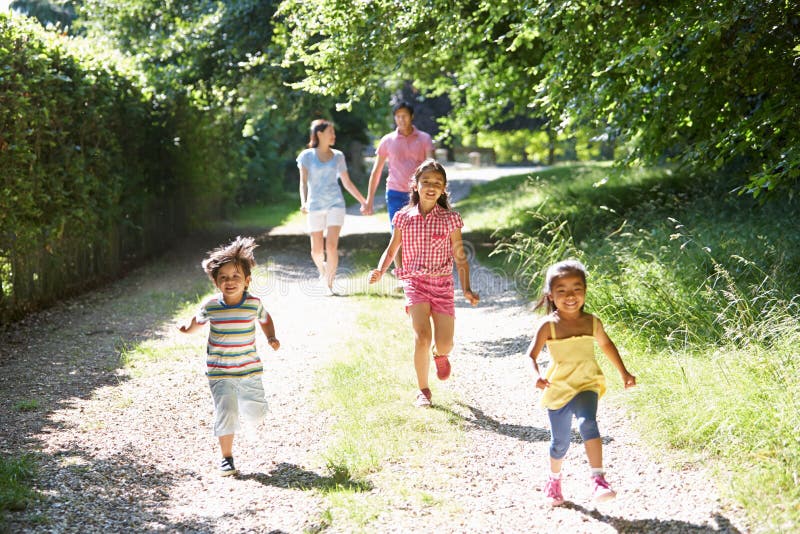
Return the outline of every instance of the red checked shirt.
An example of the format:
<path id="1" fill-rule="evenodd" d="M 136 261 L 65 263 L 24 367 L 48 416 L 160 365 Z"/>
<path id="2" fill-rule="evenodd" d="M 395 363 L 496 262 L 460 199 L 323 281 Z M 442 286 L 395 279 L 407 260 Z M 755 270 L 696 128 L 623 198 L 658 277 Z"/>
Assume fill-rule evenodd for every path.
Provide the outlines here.
<path id="1" fill-rule="evenodd" d="M 397 278 L 404 279 L 423 275 L 434 276 L 451 276 L 453 268 L 453 258 L 450 234 L 455 230 L 463 227 L 463 220 L 457 212 L 445 209 L 437 204 L 426 216 L 421 215 L 417 206 L 404 209 L 396 213 L 393 220 L 394 226 L 402 232 L 402 268 L 395 269 L 394 273 Z"/>

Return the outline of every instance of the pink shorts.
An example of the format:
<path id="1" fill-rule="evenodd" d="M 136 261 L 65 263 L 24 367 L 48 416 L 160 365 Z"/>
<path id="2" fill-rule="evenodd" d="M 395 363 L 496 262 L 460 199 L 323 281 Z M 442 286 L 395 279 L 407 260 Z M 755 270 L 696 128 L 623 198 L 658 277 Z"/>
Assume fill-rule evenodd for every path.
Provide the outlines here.
<path id="1" fill-rule="evenodd" d="M 452 276 L 421 276 L 402 280 L 405 296 L 407 313 L 410 306 L 426 302 L 430 304 L 431 312 L 455 316 L 454 293 L 454 281 Z"/>

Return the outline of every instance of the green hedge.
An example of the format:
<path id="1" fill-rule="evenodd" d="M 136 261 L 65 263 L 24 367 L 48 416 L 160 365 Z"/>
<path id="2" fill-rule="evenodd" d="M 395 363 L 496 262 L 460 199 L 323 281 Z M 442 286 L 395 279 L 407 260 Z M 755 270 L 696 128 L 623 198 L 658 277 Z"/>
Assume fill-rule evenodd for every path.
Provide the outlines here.
<path id="1" fill-rule="evenodd" d="M 92 59 L 92 52 L 79 52 L 73 41 L 20 17 L 0 14 L 0 185 L 0 320 L 4 321 L 115 276 L 131 264 L 166 248 L 195 224 L 218 215 L 228 197 L 229 184 L 236 181 L 237 153 L 228 141 L 235 126 L 220 113 L 199 109 L 185 98 L 142 88 L 110 62 Z"/>

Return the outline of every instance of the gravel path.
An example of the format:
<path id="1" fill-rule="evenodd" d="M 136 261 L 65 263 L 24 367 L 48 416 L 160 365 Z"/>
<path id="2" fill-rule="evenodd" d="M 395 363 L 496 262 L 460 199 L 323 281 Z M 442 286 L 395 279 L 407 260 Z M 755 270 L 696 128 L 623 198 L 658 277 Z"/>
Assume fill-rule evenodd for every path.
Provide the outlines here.
<path id="1" fill-rule="evenodd" d="M 238 436 L 235 445 L 239 477 L 220 478 L 215 473 L 218 449 L 209 429 L 213 413 L 201 355 L 205 334 L 179 337 L 174 325 L 174 309 L 163 309 L 174 289 L 204 279 L 198 263 L 205 251 L 228 237 L 199 236 L 172 254 L 103 289 L 63 303 L 0 332 L 0 444 L 2 455 L 37 452 L 41 472 L 36 484 L 45 497 L 25 511 L 11 513 L 5 526 L 12 532 L 314 532 L 326 528 L 320 521 L 327 505 L 317 489 L 326 486 L 328 474 L 320 458 L 330 416 L 316 412 L 312 393 L 313 373 L 331 357 L 329 341 L 350 329 L 359 310 L 352 298 L 323 296 L 315 285 L 305 237 L 290 229 L 259 235 L 258 260 L 268 268 L 254 283 L 255 291 L 266 291 L 283 347 L 277 352 L 265 351 L 265 385 L 272 412 L 265 427 Z M 477 309 L 458 302 L 453 378 L 435 387 L 450 389 L 459 400 L 454 415 L 464 421 L 466 445 L 425 468 L 400 463 L 385 467 L 419 480 L 418 487 L 435 493 L 446 504 L 434 507 L 412 499 L 384 511 L 368 527 L 371 532 L 746 532 L 740 511 L 721 501 L 707 474 L 691 463 L 676 467 L 641 444 L 634 424 L 611 394 L 602 401 L 599 415 L 609 480 L 621 494 L 616 501 L 596 508 L 590 503 L 583 446 L 575 442 L 565 461 L 564 490 L 569 504 L 553 510 L 546 505 L 541 489 L 546 471 L 548 438 L 547 423 L 531 380 L 531 367 L 524 354 L 534 317 L 527 304 L 519 300 L 509 282 L 476 265 L 472 282 L 483 298 Z M 387 239 L 384 217 L 350 217 L 345 225 L 373 240 L 378 251 Z M 124 371 L 119 353 L 141 341 L 151 348 L 152 361 Z M 178 339 L 181 349 L 162 355 L 158 345 Z M 20 403 L 36 399 L 39 407 L 23 410 Z M 371 491 L 381 492 L 380 477 L 375 477 Z M 426 488 L 426 480 L 436 480 L 435 487 Z"/>

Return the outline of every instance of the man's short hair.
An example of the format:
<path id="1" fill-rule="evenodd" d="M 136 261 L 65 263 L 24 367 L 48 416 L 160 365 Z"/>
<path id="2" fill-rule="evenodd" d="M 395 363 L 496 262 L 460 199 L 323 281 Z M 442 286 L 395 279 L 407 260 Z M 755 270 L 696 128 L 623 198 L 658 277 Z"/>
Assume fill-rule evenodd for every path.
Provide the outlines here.
<path id="1" fill-rule="evenodd" d="M 403 100 L 395 104 L 392 109 L 392 115 L 396 114 L 398 110 L 405 108 L 413 118 L 414 112 L 413 106 L 407 101 Z"/>

